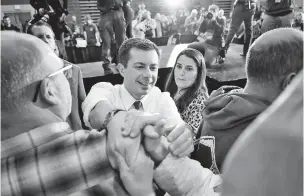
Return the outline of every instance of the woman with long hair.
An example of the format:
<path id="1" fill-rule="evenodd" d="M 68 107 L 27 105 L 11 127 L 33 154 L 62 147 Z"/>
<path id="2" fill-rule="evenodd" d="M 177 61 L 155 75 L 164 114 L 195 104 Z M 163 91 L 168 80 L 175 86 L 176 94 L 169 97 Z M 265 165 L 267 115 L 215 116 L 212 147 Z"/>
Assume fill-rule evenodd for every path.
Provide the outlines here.
<path id="1" fill-rule="evenodd" d="M 183 120 L 192 128 L 194 135 L 196 135 L 199 127 L 202 121 L 202 112 L 205 106 L 204 102 L 208 97 L 208 91 L 206 85 L 206 67 L 203 55 L 198 51 L 194 49 L 188 48 L 182 51 L 178 56 L 174 67 L 169 76 L 165 87 L 165 91 L 169 92 L 171 96 L 174 100 Z"/>

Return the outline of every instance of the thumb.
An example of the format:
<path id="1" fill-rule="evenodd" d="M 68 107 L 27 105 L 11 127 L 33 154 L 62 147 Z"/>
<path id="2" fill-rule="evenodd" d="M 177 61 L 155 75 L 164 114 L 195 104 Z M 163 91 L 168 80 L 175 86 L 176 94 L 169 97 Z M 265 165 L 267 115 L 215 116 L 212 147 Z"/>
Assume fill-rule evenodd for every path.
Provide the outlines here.
<path id="1" fill-rule="evenodd" d="M 116 156 L 118 168 L 120 175 L 120 176 L 122 180 L 126 177 L 128 172 L 129 172 L 129 168 L 125 160 L 121 154 L 119 153 L 117 153 Z"/>
<path id="2" fill-rule="evenodd" d="M 158 138 L 163 135 L 165 130 L 164 127 L 166 122 L 163 118 L 162 120 L 158 121 L 156 125 L 154 127 L 150 126 L 146 126 L 146 128 L 144 130 L 144 135 L 149 138 L 154 139 Z"/>

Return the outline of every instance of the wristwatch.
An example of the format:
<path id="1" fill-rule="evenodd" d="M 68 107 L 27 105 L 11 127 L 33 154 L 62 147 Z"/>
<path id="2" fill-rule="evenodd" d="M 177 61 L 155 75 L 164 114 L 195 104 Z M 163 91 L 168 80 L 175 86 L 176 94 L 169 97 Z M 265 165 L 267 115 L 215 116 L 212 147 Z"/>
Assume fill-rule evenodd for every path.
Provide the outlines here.
<path id="1" fill-rule="evenodd" d="M 109 123 L 117 113 L 121 111 L 126 111 L 121 109 L 120 109 L 116 109 L 111 111 L 106 115 L 104 122 L 102 126 L 99 130 L 100 131 L 104 129 L 107 129 L 107 126 Z"/>

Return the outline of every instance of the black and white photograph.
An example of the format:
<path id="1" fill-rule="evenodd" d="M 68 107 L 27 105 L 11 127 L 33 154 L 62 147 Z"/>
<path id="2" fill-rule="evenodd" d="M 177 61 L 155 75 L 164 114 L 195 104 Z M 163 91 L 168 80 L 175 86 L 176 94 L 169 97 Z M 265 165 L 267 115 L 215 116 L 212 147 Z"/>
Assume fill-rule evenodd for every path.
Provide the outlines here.
<path id="1" fill-rule="evenodd" d="M 303 146 L 303 51 L 304 45 L 303 23 L 304 19 L 303 0 L 1 0 L 1 43 L 1 196 L 303 196 L 304 183 Z"/>

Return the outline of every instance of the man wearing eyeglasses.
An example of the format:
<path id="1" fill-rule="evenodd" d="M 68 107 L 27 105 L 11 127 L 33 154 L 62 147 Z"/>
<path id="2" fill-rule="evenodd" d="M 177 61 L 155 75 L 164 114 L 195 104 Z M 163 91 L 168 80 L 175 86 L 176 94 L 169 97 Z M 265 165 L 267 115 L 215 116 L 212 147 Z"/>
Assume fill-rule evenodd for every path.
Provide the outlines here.
<path id="1" fill-rule="evenodd" d="M 68 124 L 69 123 L 73 130 L 78 130 L 86 128 L 82 119 L 83 114 L 81 109 L 81 105 L 84 100 L 86 96 L 81 70 L 78 66 L 74 65 L 70 71 L 69 70 L 68 81 L 69 81 L 72 95 L 72 110 L 67 120 Z M 37 37 L 46 43 L 54 52 L 58 56 L 63 59 L 64 59 L 59 50 L 59 48 L 55 39 L 55 35 L 53 31 L 50 26 L 46 23 L 42 22 L 38 22 L 28 27 L 27 33 Z M 72 64 L 64 60 L 63 61 L 65 66 L 70 66 Z"/>
<path id="2" fill-rule="evenodd" d="M 187 160 L 181 160 L 177 157 L 190 150 L 192 146 L 188 145 L 174 156 L 169 156 L 176 148 L 178 142 L 187 143 L 187 138 L 179 137 L 184 129 L 183 125 L 173 129 L 169 135 L 171 148 L 166 148 L 160 138 L 165 130 L 161 117 L 156 115 L 148 117 L 139 115 L 141 121 L 136 123 L 136 128 L 145 131 L 135 140 L 137 146 L 133 145 L 134 139 L 122 136 L 121 129 L 125 125 L 126 111 L 119 111 L 109 119 L 106 128 L 120 138 L 120 147 L 126 149 L 130 146 L 137 148 L 136 154 L 132 156 L 123 152 L 116 154 L 119 160 L 117 170 L 113 171 L 113 165 L 109 163 L 110 151 L 106 148 L 111 139 L 106 137 L 106 130 L 104 129 L 99 132 L 95 130 L 89 131 L 80 130 L 75 133 L 65 121 L 71 110 L 72 101 L 70 87 L 67 78 L 72 66 L 64 66 L 63 62 L 54 54 L 53 50 L 40 40 L 30 35 L 9 32 L 2 32 L 1 37 L 2 48 L 1 83 L 1 169 L 1 195 L 68 195 L 72 194 L 79 195 L 97 195 L 118 196 L 129 195 L 133 196 L 150 195 L 155 195 L 152 188 L 152 180 L 155 175 L 155 181 L 165 180 L 161 173 L 165 171 L 176 173 L 170 170 L 170 166 L 174 161 L 179 163 L 180 167 L 185 166 L 187 162 L 193 163 L 189 158 L 183 157 Z M 153 158 L 153 162 L 144 152 L 143 144 Z M 158 166 L 154 169 L 154 163 L 157 159 Z M 145 140 L 141 146 L 141 139 Z"/>

